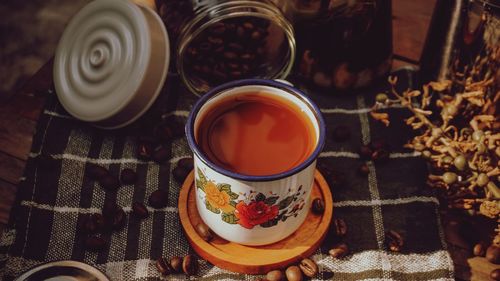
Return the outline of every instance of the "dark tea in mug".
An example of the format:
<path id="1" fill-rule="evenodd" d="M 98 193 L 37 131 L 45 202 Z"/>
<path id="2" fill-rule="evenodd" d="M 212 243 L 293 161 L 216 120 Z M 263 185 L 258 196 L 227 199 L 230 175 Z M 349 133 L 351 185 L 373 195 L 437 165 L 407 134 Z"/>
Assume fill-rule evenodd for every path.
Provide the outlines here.
<path id="1" fill-rule="evenodd" d="M 254 91 L 226 97 L 212 104 L 200 117 L 200 124 L 195 134 L 196 141 L 205 155 L 217 165 L 236 173 L 253 176 L 271 175 L 285 172 L 297 166 L 308 158 L 317 146 L 317 139 L 315 127 L 310 119 L 297 104 L 282 97 L 264 92 Z"/>

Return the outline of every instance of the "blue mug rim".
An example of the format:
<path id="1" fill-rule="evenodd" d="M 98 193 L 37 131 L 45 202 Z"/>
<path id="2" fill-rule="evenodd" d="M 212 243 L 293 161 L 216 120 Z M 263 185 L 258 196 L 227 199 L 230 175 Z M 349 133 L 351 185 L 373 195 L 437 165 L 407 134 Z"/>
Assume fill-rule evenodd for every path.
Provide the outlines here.
<path id="1" fill-rule="evenodd" d="M 275 80 L 259 79 L 242 79 L 229 82 L 213 88 L 201 97 L 194 105 L 189 114 L 185 128 L 188 144 L 193 152 L 200 160 L 212 169 L 219 173 L 234 179 L 253 182 L 257 182 L 272 181 L 282 179 L 298 173 L 314 162 L 318 157 L 324 146 L 325 142 L 326 129 L 324 119 L 318 106 L 302 91 L 292 86 Z M 271 86 L 285 91 L 298 97 L 307 104 L 314 113 L 318 123 L 319 131 L 318 141 L 315 149 L 307 159 L 292 169 L 276 174 L 258 176 L 241 174 L 222 168 L 211 161 L 202 151 L 195 140 L 194 125 L 196 118 L 201 108 L 209 99 L 223 91 L 242 86 L 254 86 L 252 85 L 263 86 Z"/>

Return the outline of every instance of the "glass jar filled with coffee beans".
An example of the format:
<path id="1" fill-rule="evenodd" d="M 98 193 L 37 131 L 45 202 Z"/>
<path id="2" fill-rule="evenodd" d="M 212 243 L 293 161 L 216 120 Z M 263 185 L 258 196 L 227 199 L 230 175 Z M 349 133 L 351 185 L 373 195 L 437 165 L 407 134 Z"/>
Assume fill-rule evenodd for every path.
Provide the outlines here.
<path id="1" fill-rule="evenodd" d="M 296 62 L 297 74 L 311 86 L 322 89 L 337 89 L 333 92 L 365 87 L 369 85 L 378 78 L 386 75 L 391 68 L 392 58 L 392 37 L 391 0 L 273 0 L 282 10 L 293 23 L 295 29 L 298 53 Z"/>
<path id="2" fill-rule="evenodd" d="M 250 78 L 284 79 L 292 68 L 295 56 L 295 43 L 293 27 L 275 4 L 268 0 L 200 0 L 196 1 L 158 0 L 157 5 L 160 15 L 163 19 L 176 46 L 177 69 L 187 87 L 194 93 L 201 94 L 218 85 L 235 79 Z"/>

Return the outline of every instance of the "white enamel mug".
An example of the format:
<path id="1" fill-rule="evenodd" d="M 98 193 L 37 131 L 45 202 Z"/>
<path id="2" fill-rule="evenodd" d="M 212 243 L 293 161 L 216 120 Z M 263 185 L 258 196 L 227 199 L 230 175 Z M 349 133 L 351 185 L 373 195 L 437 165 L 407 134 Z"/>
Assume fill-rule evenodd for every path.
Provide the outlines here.
<path id="1" fill-rule="evenodd" d="M 186 133 L 189 145 L 194 153 L 195 181 L 197 208 L 200 216 L 210 229 L 219 236 L 229 241 L 247 245 L 262 245 L 274 243 L 287 237 L 297 230 L 304 221 L 310 208 L 310 196 L 313 183 L 316 164 L 316 160 L 324 145 L 325 139 L 325 125 L 319 109 L 304 93 L 290 85 L 278 81 L 259 79 L 245 79 L 227 83 L 213 89 L 198 100 L 190 113 L 186 127 Z M 281 97 L 298 106 L 311 122 L 315 130 L 316 140 L 315 148 L 310 156 L 298 166 L 282 173 L 263 176 L 252 176 L 236 173 L 223 168 L 213 163 L 202 151 L 196 140 L 196 133 L 201 122 L 199 117 L 212 108 L 222 99 L 256 91 Z"/>

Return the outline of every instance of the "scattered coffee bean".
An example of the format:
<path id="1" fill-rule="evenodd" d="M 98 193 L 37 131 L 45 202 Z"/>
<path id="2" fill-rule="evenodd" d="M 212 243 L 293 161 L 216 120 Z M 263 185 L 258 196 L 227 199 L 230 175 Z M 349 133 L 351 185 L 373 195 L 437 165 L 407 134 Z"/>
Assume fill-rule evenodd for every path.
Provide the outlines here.
<path id="1" fill-rule="evenodd" d="M 343 243 L 336 245 L 336 246 L 329 250 L 329 255 L 333 257 L 334 258 L 342 258 L 346 256 L 349 252 L 349 249 L 347 245 L 348 244 Z"/>
<path id="2" fill-rule="evenodd" d="M 179 160 L 177 165 L 180 167 L 186 168 L 185 169 L 190 171 L 194 169 L 194 162 L 193 158 L 189 157 L 187 157 Z"/>
<path id="3" fill-rule="evenodd" d="M 310 277 L 314 277 L 318 272 L 318 267 L 316 263 L 312 260 L 307 258 L 305 259 L 304 259 L 300 262 L 299 267 L 302 271 L 305 276 Z"/>
<path id="4" fill-rule="evenodd" d="M 131 169 L 127 168 L 127 169 L 122 170 L 120 177 L 121 182 L 124 184 L 134 184 L 137 180 L 137 175 L 135 171 Z"/>
<path id="5" fill-rule="evenodd" d="M 152 157 L 154 161 L 160 164 L 164 163 L 165 162 L 169 159 L 170 155 L 170 153 L 167 149 L 163 147 L 159 147 L 153 152 Z"/>
<path id="6" fill-rule="evenodd" d="M 491 279 L 496 281 L 499 280 L 500 280 L 500 268 L 498 268 L 496 269 L 492 271 L 491 270 L 490 277 Z"/>
<path id="7" fill-rule="evenodd" d="M 158 190 L 157 190 L 152 193 L 151 194 L 148 201 L 150 206 L 157 209 L 162 208 L 167 206 L 168 200 L 168 192 L 164 190 L 160 189 Z"/>
<path id="8" fill-rule="evenodd" d="M 145 205 L 144 207 L 144 204 L 140 202 L 134 202 L 132 206 L 132 210 L 134 215 L 139 218 L 143 219 L 147 218 L 149 214 L 147 209 Z"/>
<path id="9" fill-rule="evenodd" d="M 164 142 L 168 142 L 172 140 L 174 137 L 174 133 L 171 127 L 166 124 L 161 124 L 157 126 L 156 127 L 154 131 L 156 137 L 160 140 Z"/>
<path id="10" fill-rule="evenodd" d="M 98 251 L 103 250 L 107 243 L 105 239 L 103 237 L 99 236 L 90 236 L 85 239 L 85 244 L 86 248 L 92 251 Z"/>
<path id="11" fill-rule="evenodd" d="M 121 207 L 118 207 L 115 211 L 112 220 L 112 225 L 111 225 L 113 230 L 118 230 L 122 228 L 125 224 L 126 219 L 126 215 L 124 211 Z"/>
<path id="12" fill-rule="evenodd" d="M 486 251 L 486 259 L 490 262 L 494 264 L 499 264 L 500 262 L 500 248 L 496 246 L 492 245 L 488 247 Z"/>
<path id="13" fill-rule="evenodd" d="M 397 232 L 393 230 L 388 230 L 390 231 L 386 232 L 386 243 L 390 251 L 396 252 L 400 252 L 401 251 L 404 244 L 404 240 L 402 236 Z"/>
<path id="14" fill-rule="evenodd" d="M 205 224 L 201 222 L 196 225 L 196 230 L 197 232 L 203 240 L 208 242 L 209 241 L 213 239 L 213 235 L 212 232 L 209 227 Z"/>
<path id="15" fill-rule="evenodd" d="M 366 177 L 369 173 L 369 168 L 367 164 L 366 163 L 362 163 L 358 168 L 357 170 L 359 175 L 364 176 Z"/>
<path id="16" fill-rule="evenodd" d="M 180 273 L 183 271 L 182 266 L 183 260 L 181 257 L 175 256 L 170 259 L 170 267 L 173 271 L 175 273 Z"/>
<path id="17" fill-rule="evenodd" d="M 333 220 L 333 231 L 336 237 L 343 237 L 346 235 L 347 231 L 347 226 L 344 220 L 340 218 L 338 218 Z"/>
<path id="18" fill-rule="evenodd" d="M 151 142 L 147 141 L 143 141 L 139 143 L 137 149 L 137 158 L 141 160 L 147 161 L 151 160 L 153 151 L 153 145 Z"/>
<path id="19" fill-rule="evenodd" d="M 486 247 L 484 243 L 478 243 L 474 246 L 473 251 L 474 256 L 485 256 L 486 252 Z"/>
<path id="20" fill-rule="evenodd" d="M 301 269 L 297 266 L 293 265 L 293 266 L 288 267 L 285 272 L 287 280 L 290 281 L 302 281 L 303 279 L 303 275 Z"/>
<path id="21" fill-rule="evenodd" d="M 190 255 L 188 255 L 183 258 L 182 267 L 183 272 L 187 275 L 192 275 L 196 274 L 198 266 L 197 264 L 197 260 L 194 256 Z"/>
<path id="22" fill-rule="evenodd" d="M 89 233 L 96 233 L 102 231 L 104 228 L 105 222 L 104 217 L 100 214 L 96 214 L 98 213 L 94 214 L 93 214 L 86 219 L 85 226 L 85 230 Z"/>
<path id="23" fill-rule="evenodd" d="M 312 209 L 313 213 L 320 215 L 324 213 L 325 207 L 324 201 L 320 198 L 315 198 L 312 202 Z"/>
<path id="24" fill-rule="evenodd" d="M 377 161 L 380 162 L 388 159 L 390 155 L 389 151 L 384 149 L 378 149 L 380 150 L 376 150 L 373 152 L 371 157 L 373 161 Z"/>
<path id="25" fill-rule="evenodd" d="M 348 127 L 344 125 L 340 125 L 333 129 L 333 135 L 332 133 L 333 139 L 334 141 L 338 142 L 342 142 L 347 141 L 350 137 L 350 131 Z"/>
<path id="26" fill-rule="evenodd" d="M 172 172 L 174 179 L 180 183 L 184 182 L 184 181 L 189 174 L 191 170 L 189 170 L 180 166 L 178 166 L 174 168 Z"/>
<path id="27" fill-rule="evenodd" d="M 89 164 L 87 169 L 88 175 L 91 179 L 96 180 L 100 180 L 104 178 L 109 175 L 109 171 L 104 167 L 94 164 Z"/>
<path id="28" fill-rule="evenodd" d="M 285 274 L 280 270 L 275 270 L 268 272 L 266 275 L 266 280 L 271 281 L 281 281 L 285 279 Z"/>
<path id="29" fill-rule="evenodd" d="M 374 150 L 379 150 L 383 149 L 387 150 L 388 149 L 388 145 L 387 142 L 382 139 L 375 139 L 377 140 L 372 140 L 369 144 L 373 151 Z"/>
<path id="30" fill-rule="evenodd" d="M 171 273 L 171 271 L 168 265 L 163 257 L 161 257 L 157 259 L 156 264 L 155 264 L 158 271 L 163 275 L 167 275 Z"/>
<path id="31" fill-rule="evenodd" d="M 372 155 L 373 151 L 371 147 L 368 145 L 362 145 L 359 150 L 360 158 L 363 160 L 371 160 Z"/>
<path id="32" fill-rule="evenodd" d="M 100 183 L 101 187 L 108 191 L 113 191 L 117 190 L 120 186 L 120 184 L 119 179 L 115 176 L 109 174 L 99 180 L 99 185 Z"/>

